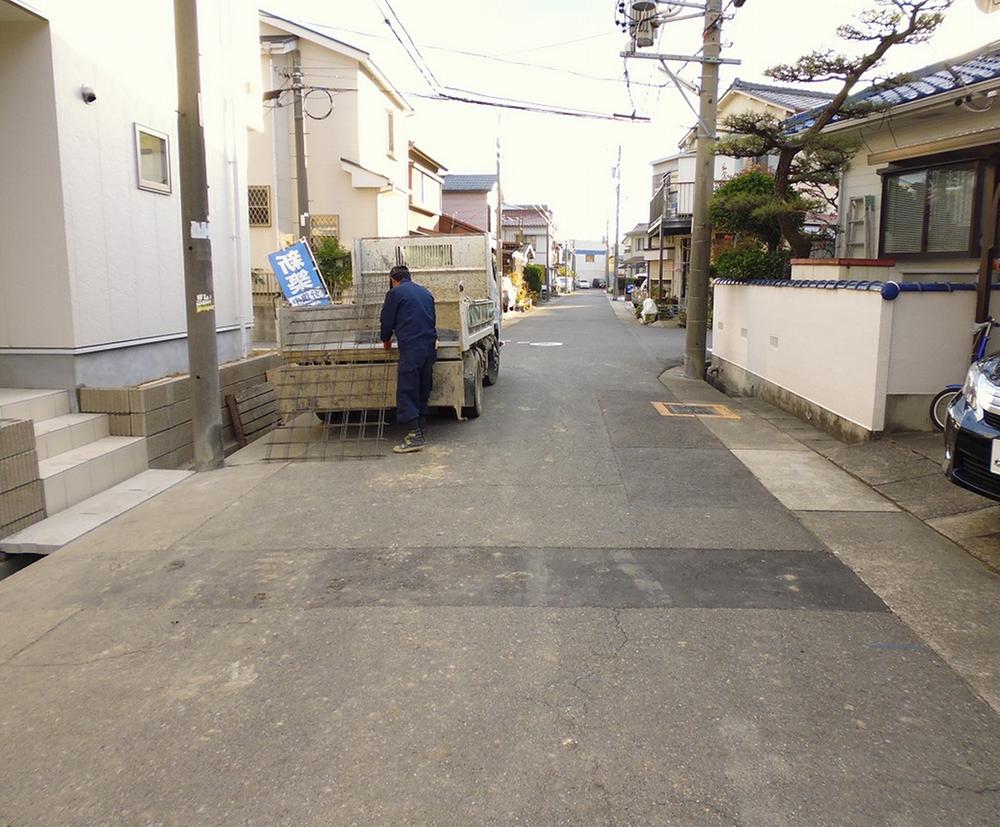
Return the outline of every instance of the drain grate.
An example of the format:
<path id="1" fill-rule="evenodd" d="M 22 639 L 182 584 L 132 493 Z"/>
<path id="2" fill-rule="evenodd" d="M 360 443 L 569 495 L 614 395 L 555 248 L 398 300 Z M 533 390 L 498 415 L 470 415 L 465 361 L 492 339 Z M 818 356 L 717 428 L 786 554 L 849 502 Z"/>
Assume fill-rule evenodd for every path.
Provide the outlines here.
<path id="1" fill-rule="evenodd" d="M 653 406 L 661 416 L 678 417 L 708 417 L 738 420 L 741 418 L 725 405 L 713 403 L 681 403 L 651 402 Z"/>

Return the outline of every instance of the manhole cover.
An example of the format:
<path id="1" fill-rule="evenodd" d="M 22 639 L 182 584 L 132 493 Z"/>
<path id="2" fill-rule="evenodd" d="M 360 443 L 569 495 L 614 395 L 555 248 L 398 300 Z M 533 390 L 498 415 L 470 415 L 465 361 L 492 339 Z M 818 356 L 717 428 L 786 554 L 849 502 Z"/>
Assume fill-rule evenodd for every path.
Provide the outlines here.
<path id="1" fill-rule="evenodd" d="M 651 402 L 653 406 L 661 416 L 680 417 L 707 417 L 731 419 L 737 420 L 741 418 L 725 405 L 710 403 L 679 403 Z"/>
<path id="2" fill-rule="evenodd" d="M 561 342 L 531 342 L 529 346 L 538 347 L 558 347 L 564 344 Z"/>

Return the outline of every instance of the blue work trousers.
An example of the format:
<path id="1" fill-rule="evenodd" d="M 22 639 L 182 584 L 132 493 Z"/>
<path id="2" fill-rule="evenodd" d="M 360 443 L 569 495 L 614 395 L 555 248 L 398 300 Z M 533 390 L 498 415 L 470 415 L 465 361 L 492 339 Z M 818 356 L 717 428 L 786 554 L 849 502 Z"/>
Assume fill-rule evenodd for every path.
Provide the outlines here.
<path id="1" fill-rule="evenodd" d="M 397 378 L 397 421 L 401 423 L 410 423 L 429 413 L 428 402 L 431 394 L 433 382 L 433 367 L 436 357 L 436 351 L 432 343 L 430 346 L 421 346 L 400 348 Z"/>

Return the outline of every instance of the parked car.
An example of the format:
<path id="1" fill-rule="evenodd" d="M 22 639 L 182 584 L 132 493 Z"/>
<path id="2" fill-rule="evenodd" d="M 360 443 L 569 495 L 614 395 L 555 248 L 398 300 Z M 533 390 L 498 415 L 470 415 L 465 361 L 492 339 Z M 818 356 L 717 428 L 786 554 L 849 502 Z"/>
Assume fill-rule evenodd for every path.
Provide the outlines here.
<path id="1" fill-rule="evenodd" d="M 607 289 L 607 282 L 602 278 L 597 278 L 592 281 L 592 287 L 596 289 Z"/>
<path id="2" fill-rule="evenodd" d="M 581 278 L 576 279 L 576 287 L 579 289 L 590 289 L 591 284 L 589 279 Z"/>
<path id="3" fill-rule="evenodd" d="M 950 480 L 960 486 L 1000 502 L 1000 354 L 976 361 L 969 369 L 962 390 L 948 410 L 945 431 L 945 473 Z"/>

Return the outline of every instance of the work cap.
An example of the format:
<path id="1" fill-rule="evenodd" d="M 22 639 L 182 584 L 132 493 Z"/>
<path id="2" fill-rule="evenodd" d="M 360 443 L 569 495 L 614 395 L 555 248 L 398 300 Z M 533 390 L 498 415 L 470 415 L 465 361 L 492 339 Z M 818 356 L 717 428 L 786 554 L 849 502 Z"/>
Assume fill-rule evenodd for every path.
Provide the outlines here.
<path id="1" fill-rule="evenodd" d="M 389 272 L 390 279 L 398 281 L 411 280 L 411 275 L 407 265 L 396 265 Z"/>

